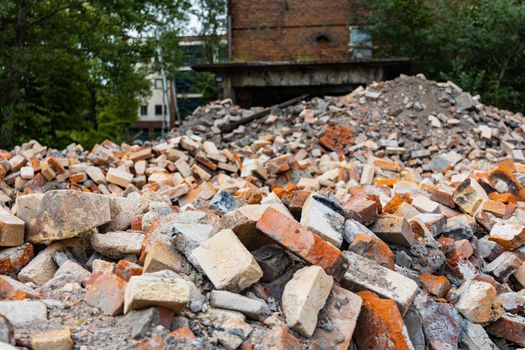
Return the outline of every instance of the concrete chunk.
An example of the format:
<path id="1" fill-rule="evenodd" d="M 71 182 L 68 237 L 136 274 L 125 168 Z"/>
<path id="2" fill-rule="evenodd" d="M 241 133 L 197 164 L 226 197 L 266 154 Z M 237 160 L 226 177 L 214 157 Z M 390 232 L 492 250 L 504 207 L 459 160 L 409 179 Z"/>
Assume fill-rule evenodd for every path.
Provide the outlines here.
<path id="1" fill-rule="evenodd" d="M 467 322 L 466 326 L 461 338 L 461 343 L 466 350 L 500 350 L 493 342 L 489 337 L 487 333 L 481 325 L 476 324 L 469 322 Z"/>
<path id="2" fill-rule="evenodd" d="M 4 315 L 14 326 L 17 326 L 29 322 L 39 321 L 43 322 L 47 321 L 47 307 L 43 302 L 39 301 L 0 301 L 0 314 Z"/>
<path id="3" fill-rule="evenodd" d="M 236 311 L 241 312 L 251 319 L 260 320 L 264 318 L 269 312 L 268 306 L 262 301 L 246 297 L 242 295 L 225 291 L 215 290 L 211 292 L 210 299 L 210 305 L 214 307 Z"/>
<path id="4" fill-rule="evenodd" d="M 80 243 L 80 241 L 76 239 L 70 239 L 61 241 L 54 242 L 38 253 L 38 255 L 27 264 L 18 274 L 18 279 L 22 282 L 31 282 L 38 285 L 42 285 L 53 278 L 58 268 L 58 266 L 53 259 L 53 255 L 61 249 L 65 247 L 70 247 L 80 256 L 84 255 L 84 250 Z"/>
<path id="5" fill-rule="evenodd" d="M 144 235 L 140 232 L 132 231 L 120 231 L 116 232 L 110 232 L 103 234 L 92 234 L 90 238 L 91 245 L 94 250 L 106 256 L 117 259 L 122 258 L 130 254 L 139 255 L 142 248 L 142 243 L 144 239 Z"/>
<path id="6" fill-rule="evenodd" d="M 440 209 L 439 208 L 439 203 L 436 202 L 425 196 L 419 195 L 414 198 L 411 204 L 414 207 L 423 213 L 439 213 Z"/>
<path id="7" fill-rule="evenodd" d="M 390 215 L 386 215 L 379 218 L 371 228 L 372 231 L 380 238 L 387 243 L 396 244 L 408 247 L 417 244 L 410 225 L 407 220 L 401 217 Z"/>

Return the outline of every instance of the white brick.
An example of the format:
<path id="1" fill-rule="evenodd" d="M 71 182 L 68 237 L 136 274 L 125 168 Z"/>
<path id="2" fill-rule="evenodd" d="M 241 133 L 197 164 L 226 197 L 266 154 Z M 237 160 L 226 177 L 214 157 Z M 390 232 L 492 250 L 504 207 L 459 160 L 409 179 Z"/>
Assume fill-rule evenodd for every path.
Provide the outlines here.
<path id="1" fill-rule="evenodd" d="M 191 253 L 217 289 L 222 289 L 234 292 L 239 292 L 255 283 L 262 277 L 263 273 L 261 269 L 252 255 L 242 244 L 232 230 L 227 229 L 219 232 L 204 242 Z"/>
<path id="2" fill-rule="evenodd" d="M 333 278 L 324 272 L 321 267 L 314 265 L 300 269 L 296 272 L 291 280 L 285 286 L 282 298 L 282 305 L 286 320 L 287 325 L 295 330 L 304 336 L 309 337 L 314 333 L 317 323 L 318 315 L 319 311 L 323 308 L 330 293 L 333 283 Z"/>
<path id="3" fill-rule="evenodd" d="M 317 200 L 315 194 L 311 194 L 303 205 L 300 223 L 317 234 L 322 238 L 337 247 L 341 246 L 343 240 L 342 233 L 345 220 L 343 216 Z"/>

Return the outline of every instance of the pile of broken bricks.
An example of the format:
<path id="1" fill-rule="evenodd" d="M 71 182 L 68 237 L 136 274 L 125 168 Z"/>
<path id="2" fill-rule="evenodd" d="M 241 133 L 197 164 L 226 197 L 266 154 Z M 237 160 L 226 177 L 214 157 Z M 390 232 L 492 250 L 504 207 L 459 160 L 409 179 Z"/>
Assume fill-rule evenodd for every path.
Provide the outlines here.
<path id="1" fill-rule="evenodd" d="M 75 144 L 59 152 L 32 141 L 0 154 L 0 247 L 0 347 L 36 349 L 335 349 L 517 349 L 525 346 L 525 165 L 519 157 L 522 130 L 513 123 L 522 116 L 482 106 L 476 97 L 466 109 L 465 96 L 451 83 L 431 83 L 420 77 L 405 77 L 395 82 L 382 82 L 340 98 L 329 98 L 322 112 L 310 106 L 325 100 L 318 99 L 296 105 L 299 120 L 309 120 L 305 129 L 276 118 L 263 122 L 250 144 L 211 142 L 206 133 L 198 135 L 183 128 L 179 133 L 159 141 L 133 145 L 104 142 L 87 151 Z M 405 150 L 394 137 L 375 142 L 383 130 L 352 125 L 352 109 L 347 109 L 348 124 L 340 124 L 341 110 L 348 102 L 363 106 L 369 102 L 387 109 L 394 102 L 382 88 L 408 83 L 452 91 L 463 123 L 487 110 L 503 119 L 493 127 L 498 138 L 488 141 L 479 135 L 471 142 L 469 151 L 453 141 L 448 148 L 431 145 L 425 149 Z M 332 111 L 337 122 L 327 124 L 326 111 Z M 272 134 L 275 129 L 297 127 L 278 136 Z M 417 103 L 404 101 L 405 111 Z M 405 146 L 415 142 L 407 137 Z"/>

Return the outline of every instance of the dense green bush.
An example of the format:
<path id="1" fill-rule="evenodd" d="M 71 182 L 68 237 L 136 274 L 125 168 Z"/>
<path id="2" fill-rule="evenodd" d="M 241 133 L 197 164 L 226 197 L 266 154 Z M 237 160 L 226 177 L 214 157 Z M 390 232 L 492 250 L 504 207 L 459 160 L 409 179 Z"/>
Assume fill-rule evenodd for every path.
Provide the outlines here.
<path id="1" fill-rule="evenodd" d="M 484 103 L 516 111 L 525 111 L 525 75 L 523 71 L 525 64 L 525 2 L 512 0 L 370 0 L 362 3 L 369 9 L 367 19 L 369 29 L 374 38 L 379 55 L 390 56 L 405 56 L 412 59 L 412 73 L 424 72 L 429 78 L 440 80 L 449 79 L 474 94 L 480 94 Z"/>
<path id="2" fill-rule="evenodd" d="M 71 142 L 81 142 L 87 147 L 106 138 L 110 138 L 117 142 L 127 139 L 129 127 L 135 122 L 141 97 L 149 93 L 149 83 L 145 78 L 149 69 L 155 70 L 155 42 L 147 39 L 152 37 L 155 30 L 163 32 L 160 42 L 167 45 L 166 53 L 174 46 L 173 40 L 190 8 L 190 0 L 148 0 L 144 1 L 126 0 L 94 0 L 90 1 L 72 0 L 1 0 L 0 5 L 0 147 L 7 148 L 34 138 L 47 145 L 62 147 Z"/>

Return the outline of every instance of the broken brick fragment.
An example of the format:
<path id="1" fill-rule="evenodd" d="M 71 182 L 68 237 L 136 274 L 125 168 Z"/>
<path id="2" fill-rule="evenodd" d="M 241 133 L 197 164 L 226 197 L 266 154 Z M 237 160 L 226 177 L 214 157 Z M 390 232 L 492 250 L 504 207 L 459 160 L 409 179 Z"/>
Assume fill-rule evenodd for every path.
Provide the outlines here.
<path id="1" fill-rule="evenodd" d="M 114 273 L 118 276 L 126 281 L 130 281 L 129 280 L 132 276 L 141 275 L 143 271 L 143 267 L 139 265 L 126 260 L 120 260 L 116 265 Z"/>
<path id="2" fill-rule="evenodd" d="M 5 275 L 9 275 L 17 273 L 25 266 L 34 258 L 34 249 L 32 243 L 25 243 L 17 247 L 14 247 L 5 249 L 0 252 L 0 274 Z"/>
<path id="3" fill-rule="evenodd" d="M 42 295 L 28 287 L 24 284 L 18 281 L 7 276 L 0 275 L 0 300 L 15 300 L 34 299 L 38 299 L 42 297 Z"/>
<path id="4" fill-rule="evenodd" d="M 440 298 L 444 297 L 447 293 L 451 286 L 450 281 L 444 276 L 438 276 L 424 273 L 419 276 L 421 282 L 428 292 L 437 297 Z"/>
<path id="5" fill-rule="evenodd" d="M 355 341 L 358 347 L 363 349 L 378 350 L 405 350 L 413 349 L 413 347 L 403 320 L 402 316 L 393 300 L 379 298 L 375 293 L 368 291 L 362 291 L 357 293 L 363 300 L 361 312 L 358 318 L 354 336 Z"/>
<path id="6" fill-rule="evenodd" d="M 84 297 L 84 301 L 93 306 L 100 308 L 105 315 L 115 316 L 121 314 L 123 310 L 124 302 L 124 293 L 127 283 L 125 280 L 113 273 L 100 273 L 95 279 L 89 282 L 86 286 L 86 293 Z"/>
<path id="7" fill-rule="evenodd" d="M 394 255 L 388 245 L 381 240 L 369 235 L 366 235 L 359 232 L 355 234 L 354 239 L 350 244 L 348 250 L 352 251 L 369 259 L 374 261 L 383 266 L 392 270 L 395 268 Z"/>
<path id="8" fill-rule="evenodd" d="M 315 234 L 294 220 L 272 208 L 267 208 L 257 223 L 256 228 L 285 248 L 296 254 L 312 264 L 318 265 L 324 268 L 328 274 L 333 274 L 338 270 L 342 263 L 342 256 L 341 251 L 325 241 Z"/>

